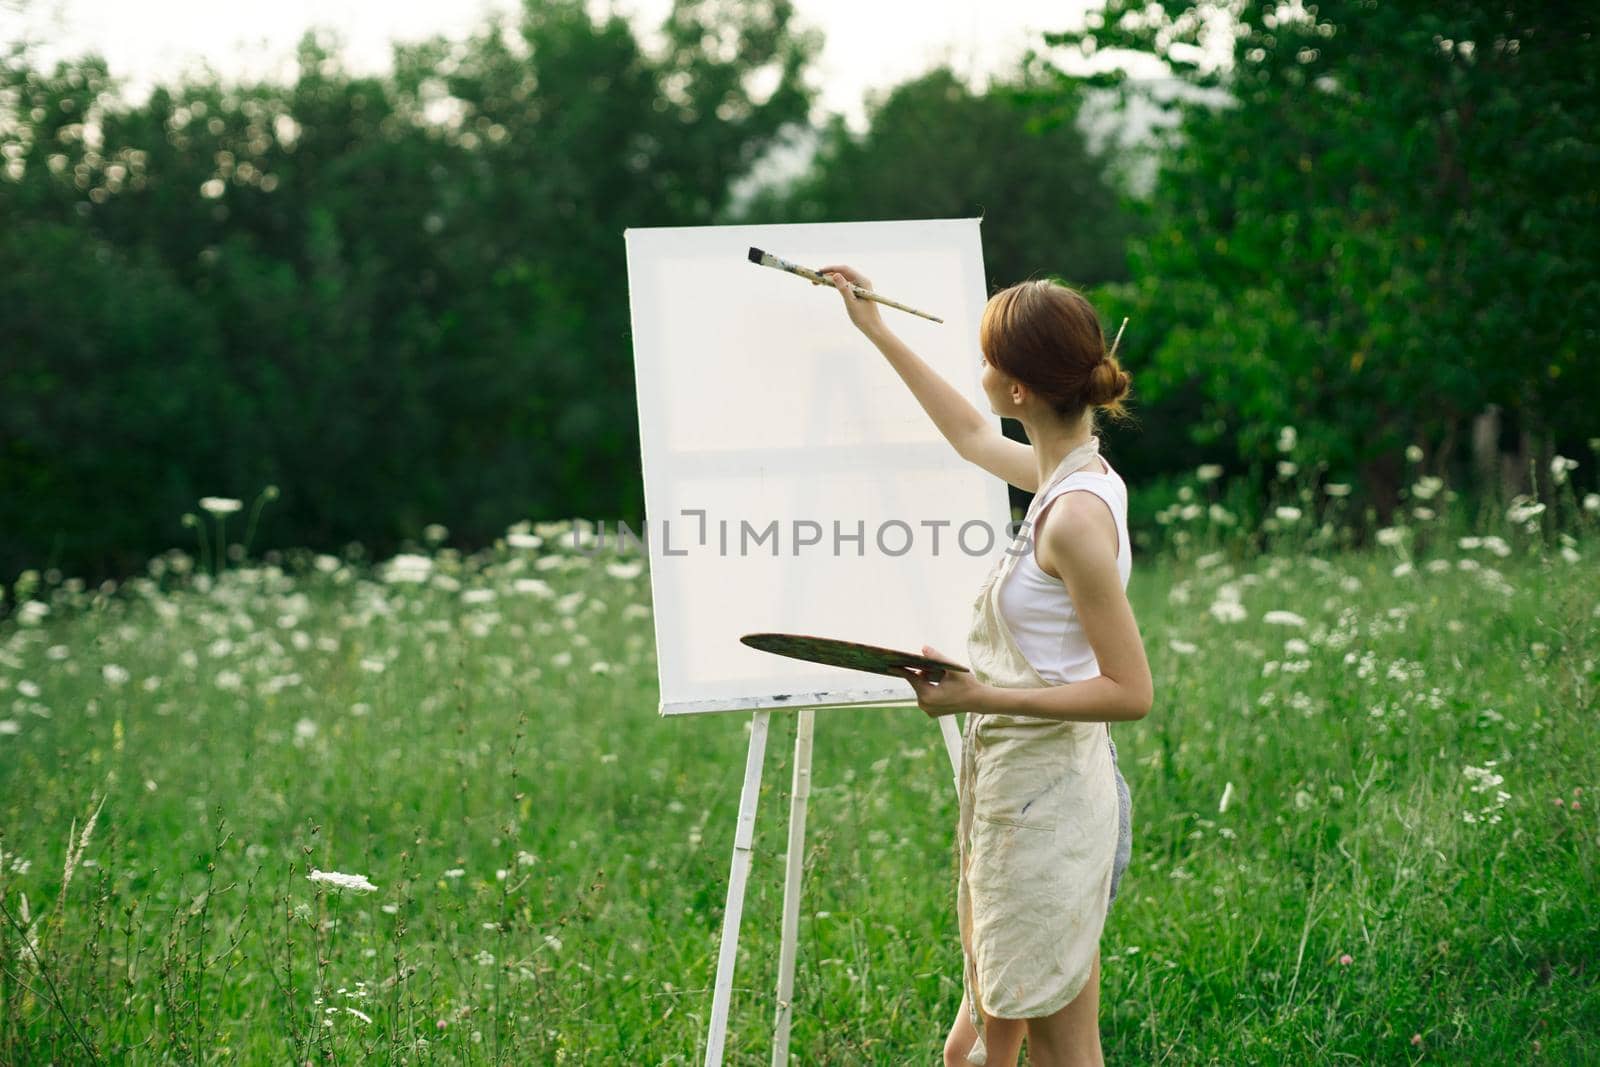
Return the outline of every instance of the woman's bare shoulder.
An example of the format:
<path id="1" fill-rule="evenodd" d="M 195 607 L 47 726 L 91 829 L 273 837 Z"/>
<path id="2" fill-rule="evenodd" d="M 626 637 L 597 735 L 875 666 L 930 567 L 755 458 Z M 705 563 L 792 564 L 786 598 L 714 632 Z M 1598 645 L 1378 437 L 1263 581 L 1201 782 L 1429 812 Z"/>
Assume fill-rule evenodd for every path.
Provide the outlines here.
<path id="1" fill-rule="evenodd" d="M 1036 559 L 1041 570 L 1055 578 L 1064 580 L 1062 568 L 1091 568 L 1110 567 L 1114 572 L 1117 562 L 1119 534 L 1115 517 L 1106 501 L 1092 490 L 1068 487 L 1050 500 L 1035 521 Z"/>

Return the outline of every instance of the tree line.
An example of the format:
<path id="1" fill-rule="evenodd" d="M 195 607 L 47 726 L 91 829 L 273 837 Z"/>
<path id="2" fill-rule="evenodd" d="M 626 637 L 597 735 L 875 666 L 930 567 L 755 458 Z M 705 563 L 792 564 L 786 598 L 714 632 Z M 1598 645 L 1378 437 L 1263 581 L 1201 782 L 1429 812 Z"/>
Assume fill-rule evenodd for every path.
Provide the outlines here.
<path id="1" fill-rule="evenodd" d="M 43 66 L 19 43 L 0 63 L 0 575 L 48 565 L 91 578 L 131 574 L 154 552 L 186 540 L 178 519 L 203 496 L 282 491 L 262 517 L 257 544 L 394 551 L 437 521 L 464 547 L 483 543 L 520 518 L 643 517 L 622 230 L 630 226 L 981 215 L 990 286 L 1050 274 L 1091 291 L 1111 326 L 1132 315 L 1122 354 L 1136 373 L 1140 422 L 1119 466 L 1133 481 L 1206 459 L 1259 478 L 1282 424 L 1379 509 L 1397 500 L 1402 448 L 1424 444 L 1430 471 L 1468 473 L 1493 418 L 1492 446 L 1550 451 L 1595 436 L 1595 210 L 1595 47 L 1581 20 L 1455 3 L 1418 18 L 1364 3 L 1329 3 L 1293 19 L 1250 7 L 1238 18 L 1231 67 L 1209 71 L 1193 58 L 1204 25 L 1187 4 L 1109 4 L 1084 27 L 1049 36 L 1011 74 L 979 90 L 940 68 L 874 97 L 864 134 L 824 117 L 806 80 L 822 43 L 784 1 L 678 0 L 651 48 L 624 18 L 590 15 L 579 0 L 528 0 L 511 22 L 488 21 L 466 40 L 397 44 L 392 72 L 357 77 L 321 37 L 306 35 L 288 84 L 192 76 L 130 104 L 97 56 Z M 1156 55 L 1198 90 L 1174 100 L 1149 191 L 1131 191 L 1118 144 L 1091 147 L 1079 121 L 1091 95 L 1139 91 L 1123 77 L 1070 75 L 1054 55 L 1115 49 Z M 817 150 L 802 174 L 739 200 L 732 190 L 797 129 L 811 132 Z"/>

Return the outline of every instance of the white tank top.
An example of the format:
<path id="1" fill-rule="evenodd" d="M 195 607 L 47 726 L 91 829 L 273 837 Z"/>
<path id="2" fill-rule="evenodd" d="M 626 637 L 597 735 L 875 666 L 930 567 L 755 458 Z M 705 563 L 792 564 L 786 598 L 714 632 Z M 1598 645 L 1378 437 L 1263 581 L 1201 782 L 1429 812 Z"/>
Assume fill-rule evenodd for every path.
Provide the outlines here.
<path id="1" fill-rule="evenodd" d="M 1098 662 L 1080 624 L 1073 602 L 1062 581 L 1043 572 L 1034 555 L 1035 541 L 1030 541 L 1029 551 L 1013 565 L 999 592 L 1000 611 L 1021 652 L 1040 677 L 1057 685 L 1089 679 L 1100 674 Z M 1131 571 L 1131 556 L 1126 522 L 1127 488 L 1120 476 L 1106 463 L 1107 473 L 1090 467 L 1064 476 L 1037 506 L 1034 514 L 1043 514 L 1046 507 L 1063 493 L 1081 489 L 1098 495 L 1111 510 L 1118 531 L 1117 564 L 1122 586 L 1126 590 Z"/>

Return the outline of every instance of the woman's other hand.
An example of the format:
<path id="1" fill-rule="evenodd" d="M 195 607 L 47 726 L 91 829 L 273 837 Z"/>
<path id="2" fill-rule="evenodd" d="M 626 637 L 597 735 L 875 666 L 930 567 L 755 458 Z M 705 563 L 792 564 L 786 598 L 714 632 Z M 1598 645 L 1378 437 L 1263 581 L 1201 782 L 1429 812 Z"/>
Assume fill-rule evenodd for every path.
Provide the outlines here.
<path id="1" fill-rule="evenodd" d="M 843 265 L 831 265 L 820 268 L 819 273 L 825 276 L 840 292 L 850 319 L 857 328 L 869 336 L 884 327 L 877 302 L 858 298 L 851 289 L 852 284 L 868 291 L 872 288 L 870 280 L 850 267 Z"/>
<path id="2" fill-rule="evenodd" d="M 916 694 L 918 706 L 930 719 L 962 712 L 975 712 L 982 705 L 981 692 L 987 688 L 971 671 L 954 671 L 935 669 L 924 671 L 905 667 L 892 669 L 893 673 L 909 682 Z M 922 646 L 922 655 L 942 659 L 949 658 L 929 646 Z"/>

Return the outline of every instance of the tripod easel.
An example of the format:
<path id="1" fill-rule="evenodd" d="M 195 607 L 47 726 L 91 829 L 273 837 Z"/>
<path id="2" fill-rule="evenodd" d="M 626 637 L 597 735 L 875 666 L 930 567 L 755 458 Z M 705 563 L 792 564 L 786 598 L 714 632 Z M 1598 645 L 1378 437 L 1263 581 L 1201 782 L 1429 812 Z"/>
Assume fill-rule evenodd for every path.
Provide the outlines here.
<path id="1" fill-rule="evenodd" d="M 736 826 L 705 1058 L 705 1067 L 720 1067 L 723 1057 L 737 947 L 746 883 L 751 861 L 751 846 L 771 712 L 757 709 L 753 717 Z M 792 1003 L 807 806 L 810 789 L 814 708 L 800 708 L 797 720 L 786 865 L 772 1067 L 788 1067 Z M 958 788 L 962 741 L 953 717 L 945 716 L 938 720 Z"/>

